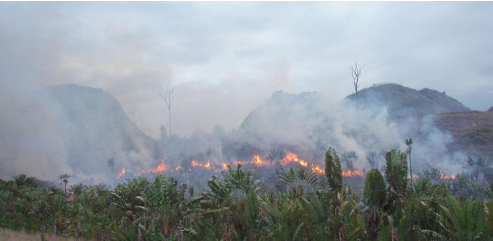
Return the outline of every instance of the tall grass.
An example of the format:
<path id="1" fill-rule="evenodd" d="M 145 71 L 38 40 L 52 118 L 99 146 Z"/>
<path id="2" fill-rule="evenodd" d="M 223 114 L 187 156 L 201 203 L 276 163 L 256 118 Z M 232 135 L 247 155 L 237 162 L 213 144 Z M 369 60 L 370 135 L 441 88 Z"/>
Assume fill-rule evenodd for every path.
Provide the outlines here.
<path id="1" fill-rule="evenodd" d="M 20 232 L 11 230 L 4 229 L 0 229 L 0 240 L 3 241 L 40 241 L 41 239 L 41 235 L 39 234 L 28 234 L 24 232 Z M 75 241 L 76 239 L 72 238 L 66 238 L 58 236 L 54 236 L 46 235 L 45 239 L 49 241 Z M 84 239 L 78 239 L 79 240 L 86 240 Z"/>

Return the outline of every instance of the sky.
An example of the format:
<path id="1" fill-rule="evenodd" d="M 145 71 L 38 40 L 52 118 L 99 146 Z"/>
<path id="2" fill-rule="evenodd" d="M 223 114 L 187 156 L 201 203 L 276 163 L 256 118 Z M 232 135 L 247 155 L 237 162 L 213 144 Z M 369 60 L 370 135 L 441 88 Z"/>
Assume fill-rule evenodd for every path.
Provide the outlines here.
<path id="1" fill-rule="evenodd" d="M 0 88 L 42 88 L 53 85 L 70 83 L 104 89 L 115 97 L 128 115 L 145 133 L 155 138 L 159 136 L 159 125 L 167 123 L 167 107 L 157 92 L 163 91 L 168 82 L 176 87 L 172 113 L 174 134 L 189 135 L 198 128 L 210 132 L 216 123 L 227 130 L 236 129 L 252 110 L 278 90 L 296 94 L 307 91 L 319 91 L 335 103 L 353 92 L 351 74 L 348 66 L 356 61 L 364 67 L 360 78 L 361 87 L 368 87 L 377 83 L 398 83 L 415 89 L 430 88 L 446 93 L 472 109 L 484 111 L 493 105 L 493 2 L 230 2 L 23 2 L 0 2 Z"/>

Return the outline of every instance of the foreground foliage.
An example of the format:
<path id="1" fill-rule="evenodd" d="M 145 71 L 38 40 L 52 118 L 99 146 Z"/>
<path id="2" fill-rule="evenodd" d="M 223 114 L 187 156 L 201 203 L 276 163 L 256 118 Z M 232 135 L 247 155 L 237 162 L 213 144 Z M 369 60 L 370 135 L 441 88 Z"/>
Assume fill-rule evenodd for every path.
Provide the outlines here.
<path id="1" fill-rule="evenodd" d="M 209 179 L 207 191 L 199 192 L 169 177 L 161 175 L 150 181 L 146 179 L 134 179 L 117 186 L 112 191 L 103 185 L 87 186 L 80 184 L 72 185 L 66 192 L 56 188 L 40 188 L 34 178 L 20 175 L 9 181 L 0 181 L 0 227 L 40 234 L 41 241 L 47 235 L 53 235 L 98 240 L 245 240 L 455 240 L 493 240 L 493 201 L 488 201 L 492 191 L 467 175 L 459 175 L 456 180 L 440 180 L 434 170 L 425 172 L 424 178 L 415 179 L 412 183 L 408 180 L 407 155 L 393 149 L 385 156 L 387 164 L 384 174 L 375 168 L 368 172 L 362 195 L 358 195 L 342 182 L 340 159 L 335 150 L 331 148 L 326 153 L 325 177 L 319 177 L 307 169 L 290 169 L 280 173 L 278 178 L 283 185 L 277 192 L 263 191 L 252 173 L 244 171 L 239 165 Z M 319 181 L 327 184 L 319 186 L 313 185 Z M 68 177 L 63 176 L 62 180 L 66 185 Z"/>

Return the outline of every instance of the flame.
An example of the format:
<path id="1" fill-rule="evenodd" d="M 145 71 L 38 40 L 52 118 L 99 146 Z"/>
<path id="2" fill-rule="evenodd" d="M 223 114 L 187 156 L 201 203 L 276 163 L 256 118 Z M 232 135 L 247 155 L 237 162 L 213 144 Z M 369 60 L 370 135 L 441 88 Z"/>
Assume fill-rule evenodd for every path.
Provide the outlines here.
<path id="1" fill-rule="evenodd" d="M 167 165 L 163 163 L 165 162 L 162 159 L 162 161 L 156 168 L 151 171 L 154 173 L 161 173 L 167 170 Z"/>
<path id="2" fill-rule="evenodd" d="M 228 170 L 228 164 L 224 162 L 222 162 L 222 169 L 224 170 Z"/>
<path id="3" fill-rule="evenodd" d="M 366 175 L 362 172 L 357 170 L 343 170 L 342 172 L 342 176 L 347 177 L 363 177 Z"/>
<path id="4" fill-rule="evenodd" d="M 308 162 L 302 159 L 301 159 L 297 157 L 299 156 L 294 153 L 290 152 L 280 161 L 283 166 L 287 165 L 291 162 L 296 162 L 300 164 L 301 166 L 308 167 Z"/>
<path id="5" fill-rule="evenodd" d="M 252 158 L 251 163 L 258 166 L 266 165 L 270 165 L 271 163 L 270 161 L 262 160 L 259 155 L 256 155 Z"/>
<path id="6" fill-rule="evenodd" d="M 192 167 L 202 167 L 210 170 L 211 168 L 211 164 L 210 160 L 206 161 L 208 162 L 204 164 L 202 163 L 197 162 L 195 159 L 192 159 L 191 163 Z"/>
<path id="7" fill-rule="evenodd" d="M 444 179 L 448 180 L 450 179 L 454 180 L 456 179 L 456 175 L 453 175 L 449 176 L 444 174 L 440 172 L 440 179 Z"/>
<path id="8" fill-rule="evenodd" d="M 312 172 L 316 173 L 317 174 L 321 175 L 325 174 L 325 170 L 319 166 L 317 165 L 311 164 L 311 168 Z"/>
<path id="9" fill-rule="evenodd" d="M 118 172 L 117 179 L 118 179 L 122 178 L 125 174 L 125 168 L 122 168 L 121 172 L 119 174 Z"/>
<path id="10" fill-rule="evenodd" d="M 290 163 L 290 162 L 294 162 L 298 163 L 302 166 L 306 167 L 308 166 L 308 162 L 302 159 L 298 158 L 297 154 L 290 152 L 284 157 L 284 158 L 280 160 L 281 165 L 286 165 Z"/>
<path id="11" fill-rule="evenodd" d="M 216 172 L 220 172 L 224 170 L 228 170 L 228 165 L 236 165 L 240 164 L 245 165 L 254 165 L 259 167 L 266 165 L 274 165 L 275 163 L 271 161 L 267 160 L 263 160 L 259 155 L 254 155 L 250 161 L 240 160 L 235 160 L 228 162 L 222 162 L 220 166 L 215 167 L 208 159 L 206 163 L 201 163 L 194 159 L 190 162 L 192 168 L 189 168 L 188 167 L 188 172 L 192 172 L 193 168 L 204 168 Z M 312 172 L 319 175 L 324 175 L 326 170 L 322 166 L 316 165 L 298 157 L 295 153 L 289 151 L 283 159 L 279 160 L 279 163 L 284 166 L 285 166 L 291 163 L 298 163 L 300 166 L 310 168 Z M 167 171 L 168 167 L 165 163 L 165 159 L 163 158 L 160 163 L 157 167 L 153 169 L 145 170 L 138 172 L 137 175 L 140 175 L 144 173 L 162 173 Z M 365 175 L 364 171 L 354 170 L 342 170 L 341 174 L 344 177 L 364 177 Z M 450 175 L 450 176 L 440 173 L 440 179 L 452 179 L 452 180 L 456 179 L 456 175 Z M 180 164 L 175 167 L 170 169 L 169 171 L 178 171 L 184 169 Z M 126 172 L 124 167 L 121 171 L 117 176 L 117 180 L 124 176 Z M 419 178 L 419 175 L 413 175 L 413 178 Z"/>
<path id="12" fill-rule="evenodd" d="M 161 163 L 155 168 L 153 169 L 143 170 L 135 174 L 139 176 L 146 173 L 153 173 L 157 174 L 158 173 L 162 173 L 166 171 L 167 169 L 167 165 L 165 163 L 165 158 L 161 159 Z"/>

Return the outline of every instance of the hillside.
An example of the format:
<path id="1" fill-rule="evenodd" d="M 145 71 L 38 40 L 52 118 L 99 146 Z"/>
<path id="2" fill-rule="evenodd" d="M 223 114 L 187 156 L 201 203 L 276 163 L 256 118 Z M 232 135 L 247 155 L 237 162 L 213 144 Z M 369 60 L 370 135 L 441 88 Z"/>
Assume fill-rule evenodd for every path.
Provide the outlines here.
<path id="1" fill-rule="evenodd" d="M 117 171 L 120 165 L 132 163 L 144 159 L 149 158 L 153 151 L 155 141 L 143 133 L 128 117 L 117 100 L 111 95 L 103 90 L 75 85 L 60 85 L 48 88 L 48 90 L 55 101 L 59 105 L 63 120 L 63 126 L 60 127 L 65 136 L 69 165 L 73 168 L 75 173 L 96 173 L 109 174 Z M 114 157 L 114 168 L 109 166 L 107 161 Z"/>
<path id="2" fill-rule="evenodd" d="M 282 91 L 277 91 L 272 94 L 272 96 L 252 111 L 241 124 L 240 128 L 253 130 L 254 129 L 259 128 L 263 129 L 268 128 L 270 123 L 275 123 L 275 128 L 280 126 L 287 127 L 293 125 L 298 125 L 301 121 L 311 117 L 312 118 L 318 117 L 320 113 L 320 109 L 318 104 L 323 97 L 322 95 L 316 92 L 303 92 L 298 95 L 286 93 Z"/>
<path id="3" fill-rule="evenodd" d="M 463 150 L 472 155 L 484 155 L 490 158 L 493 158 L 493 111 L 488 111 L 486 112 L 471 112 L 453 113 L 439 114 L 435 116 L 435 123 L 439 129 L 451 133 L 454 138 L 454 142 L 449 145 L 449 149 L 458 149 Z"/>
<path id="4" fill-rule="evenodd" d="M 403 138 L 412 137 L 422 137 L 417 140 L 422 145 L 421 149 L 428 148 L 435 149 L 434 145 L 445 144 L 449 152 L 460 151 L 468 155 L 485 155 L 493 157 L 493 112 L 478 112 L 472 111 L 455 99 L 435 90 L 428 89 L 416 90 L 396 84 L 384 84 L 365 89 L 360 92 L 359 111 L 352 110 L 345 105 L 355 99 L 355 95 L 350 95 L 342 102 L 335 106 L 328 105 L 321 94 L 315 92 L 296 95 L 278 91 L 256 108 L 248 115 L 240 126 L 240 130 L 253 136 L 252 140 L 257 143 L 262 140 L 259 146 L 265 146 L 272 142 L 297 145 L 304 145 L 312 149 L 318 147 L 322 150 L 328 146 L 338 146 L 342 148 L 349 146 L 354 149 L 378 151 L 378 143 L 384 143 L 388 146 L 401 142 Z M 390 129 L 389 122 L 376 118 L 383 107 L 387 107 L 390 119 L 397 124 L 396 129 Z M 409 118 L 419 120 L 423 119 L 422 125 L 423 129 L 414 129 L 412 122 L 408 122 Z M 441 140 L 425 137 L 437 131 L 442 132 Z M 449 134 L 453 137 L 450 141 L 444 136 Z M 435 125 L 430 125 L 428 120 L 433 120 Z M 367 113 L 374 113 L 366 110 L 374 110 L 377 115 Z"/>
<path id="5" fill-rule="evenodd" d="M 386 107 L 390 116 L 394 117 L 411 116 L 437 114 L 455 112 L 465 112 L 471 110 L 455 99 L 444 94 L 446 93 L 426 88 L 421 90 L 417 90 L 396 84 L 380 84 L 362 90 L 358 93 L 358 97 L 354 94 L 350 95 L 344 100 L 355 102 L 357 97 L 358 99 L 359 106 L 363 108 L 377 108 Z"/>

